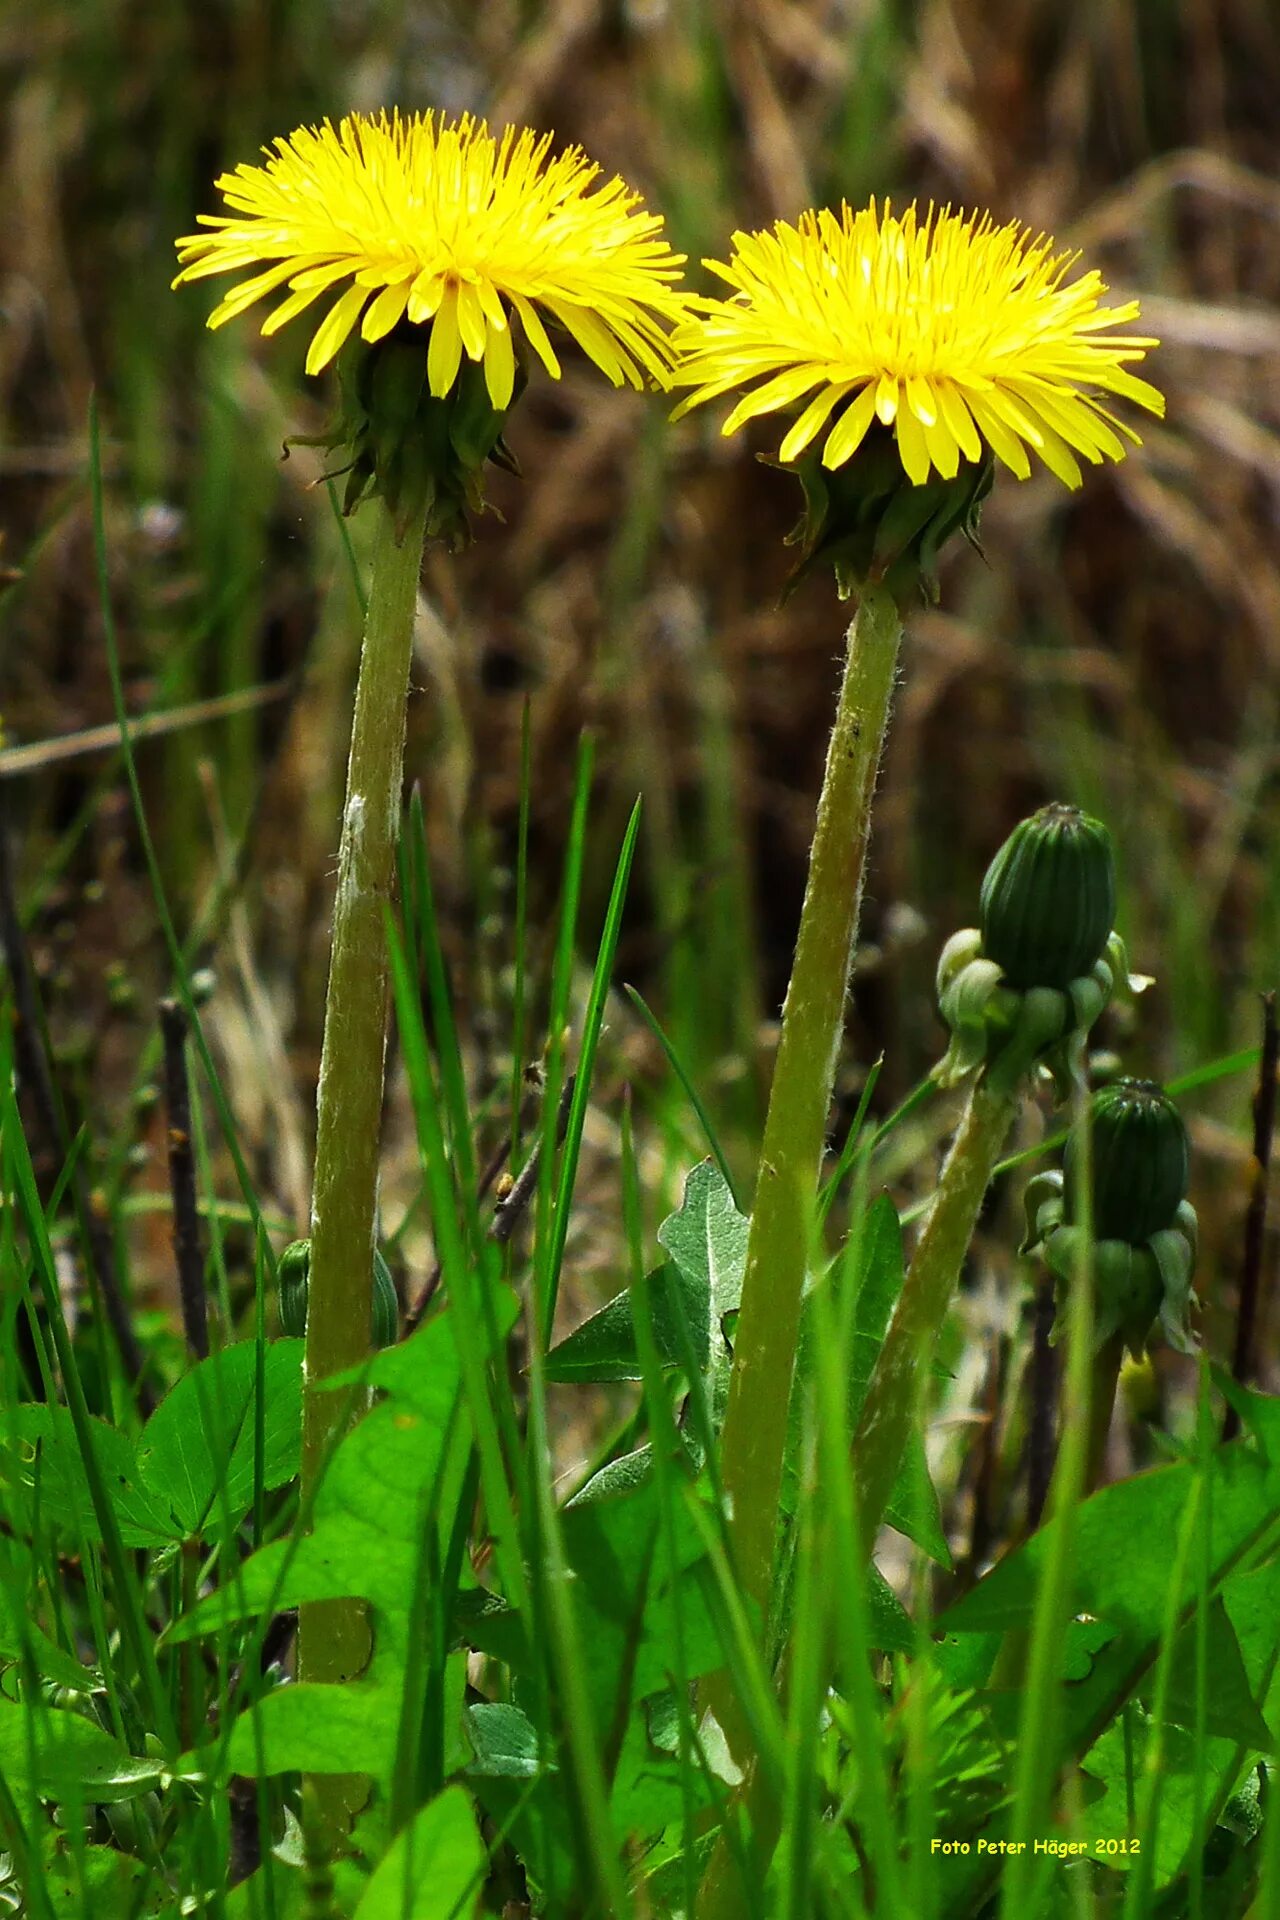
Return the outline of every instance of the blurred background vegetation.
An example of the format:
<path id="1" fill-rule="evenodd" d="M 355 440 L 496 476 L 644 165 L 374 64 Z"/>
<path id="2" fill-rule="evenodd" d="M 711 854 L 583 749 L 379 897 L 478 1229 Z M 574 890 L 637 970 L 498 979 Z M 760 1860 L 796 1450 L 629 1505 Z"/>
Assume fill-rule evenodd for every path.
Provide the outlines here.
<path id="1" fill-rule="evenodd" d="M 316 452 L 283 441 L 323 429 L 328 390 L 301 374 L 306 327 L 262 343 L 251 320 L 208 334 L 209 289 L 170 293 L 174 238 L 215 206 L 214 176 L 297 124 L 352 108 L 443 106 L 555 129 L 640 185 L 691 259 L 726 250 L 729 233 L 827 200 L 922 196 L 1018 218 L 1082 250 L 1163 342 L 1150 367 L 1169 404 L 1140 453 L 1068 497 L 1052 478 L 1000 479 L 983 521 L 984 552 L 949 556 L 939 605 L 913 618 L 875 827 L 864 935 L 839 1090 L 846 1119 L 882 1051 L 876 1111 L 898 1102 L 941 1051 L 931 980 L 941 940 L 974 917 L 982 867 L 1019 814 L 1054 796 L 1102 813 L 1118 837 L 1131 957 L 1158 984 L 1108 1035 L 1132 1070 L 1170 1077 L 1256 1040 L 1258 994 L 1280 971 L 1280 768 L 1280 25 L 1269 0 L 499 0 L 43 0 L 0 15 L 0 130 L 6 187 L 0 233 L 0 564 L 0 790 L 21 909 L 73 1118 L 83 1120 L 139 1300 L 169 1311 L 162 1132 L 149 1095 L 165 960 L 116 753 L 89 732 L 112 721 L 85 477 L 89 393 L 101 406 L 112 586 L 133 713 L 171 716 L 138 746 L 146 797 L 178 926 L 210 978 L 209 1027 L 264 1200 L 284 1230 L 304 1222 L 333 867 L 359 625 L 360 518 L 340 524 Z M 422 789 L 482 1133 L 506 1128 L 514 857 L 524 701 L 532 713 L 530 965 L 549 959 L 577 736 L 589 724 L 599 739 L 582 941 L 589 961 L 627 811 L 642 791 L 645 824 L 617 971 L 651 1002 L 721 1127 L 748 1190 L 777 1005 L 787 976 L 844 622 L 829 580 L 812 578 L 781 608 L 792 483 L 757 460 L 770 428 L 722 441 L 712 411 L 671 427 L 660 404 L 611 391 L 577 359 L 560 385 L 535 377 L 508 433 L 525 477 L 499 476 L 469 552 L 429 555 L 410 714 L 409 768 Z M 616 997 L 590 1121 L 576 1270 L 618 1285 L 614 1154 L 621 1085 L 637 1085 L 655 1218 L 703 1144 L 650 1034 Z M 1192 1099 L 1211 1351 L 1227 1351 L 1249 1150 L 1247 1072 Z M 394 1227 L 415 1185 L 411 1133 L 393 1081 L 384 1206 Z M 882 1171 L 893 1180 L 946 1128 L 943 1107 Z M 430 1257 L 410 1232 L 400 1245 L 412 1281 Z"/>

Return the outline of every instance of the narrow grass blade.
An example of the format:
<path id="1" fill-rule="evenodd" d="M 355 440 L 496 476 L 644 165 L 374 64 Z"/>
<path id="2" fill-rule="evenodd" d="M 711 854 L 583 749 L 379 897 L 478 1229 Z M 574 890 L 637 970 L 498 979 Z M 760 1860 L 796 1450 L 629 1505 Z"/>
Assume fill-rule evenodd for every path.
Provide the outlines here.
<path id="1" fill-rule="evenodd" d="M 728 1188 L 735 1206 L 742 1209 L 729 1166 L 711 1119 L 691 1077 L 675 1047 L 637 989 L 625 983 L 622 989 L 658 1043 L 698 1119 L 712 1156 Z"/>

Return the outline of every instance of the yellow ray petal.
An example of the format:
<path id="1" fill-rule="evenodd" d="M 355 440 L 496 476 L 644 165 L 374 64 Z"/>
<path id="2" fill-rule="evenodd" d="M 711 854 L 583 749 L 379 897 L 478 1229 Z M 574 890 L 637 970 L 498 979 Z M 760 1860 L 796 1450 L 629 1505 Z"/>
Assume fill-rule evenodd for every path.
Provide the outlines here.
<path id="1" fill-rule="evenodd" d="M 875 412 L 881 423 L 887 426 L 892 424 L 898 412 L 900 396 L 897 375 L 886 372 L 881 374 L 875 396 Z"/>
<path id="2" fill-rule="evenodd" d="M 556 379 L 561 378 L 561 367 L 541 319 L 534 305 L 520 294 L 514 292 L 511 297 L 522 324 L 527 339 L 549 374 Z"/>
<path id="3" fill-rule="evenodd" d="M 465 352 L 474 363 L 480 361 L 485 354 L 486 325 L 483 307 L 475 287 L 464 282 L 457 287 L 457 310 L 459 330 Z"/>
<path id="4" fill-rule="evenodd" d="M 456 379 L 462 354 L 462 341 L 458 323 L 456 289 L 450 284 L 445 290 L 431 325 L 428 352 L 428 383 L 431 394 L 444 399 L 451 390 Z"/>
<path id="5" fill-rule="evenodd" d="M 928 479 L 931 464 L 923 427 L 911 405 L 899 408 L 896 421 L 896 440 L 904 470 L 913 485 L 919 485 Z"/>
<path id="6" fill-rule="evenodd" d="M 1020 479 L 1026 479 L 1030 473 L 1030 462 L 1023 444 L 986 402 L 988 397 L 969 392 L 965 397 L 975 423 L 998 458 Z"/>
<path id="7" fill-rule="evenodd" d="M 798 459 L 825 423 L 834 406 L 851 391 L 851 382 L 824 387 L 808 404 L 789 430 L 779 447 L 779 459 L 787 463 Z"/>
<path id="8" fill-rule="evenodd" d="M 810 366 L 785 370 L 743 397 L 729 415 L 721 431 L 727 436 L 746 421 L 763 413 L 786 408 L 823 379 L 821 371 Z"/>
<path id="9" fill-rule="evenodd" d="M 837 421 L 826 441 L 822 457 L 822 464 L 829 469 L 835 469 L 844 464 L 856 451 L 876 414 L 876 388 L 867 385 L 852 401 Z"/>
<path id="10" fill-rule="evenodd" d="M 504 412 L 510 404 L 514 389 L 515 357 L 510 327 L 505 325 L 500 329 L 491 326 L 487 329 L 484 362 L 485 380 L 491 403 L 497 412 Z"/>
<path id="11" fill-rule="evenodd" d="M 409 286 L 406 281 L 384 288 L 373 300 L 364 315 L 361 328 L 362 335 L 366 342 L 375 343 L 391 331 L 403 318 L 409 299 Z"/>
<path id="12" fill-rule="evenodd" d="M 310 375 L 320 372 L 341 349 L 369 298 L 367 289 L 356 285 L 347 289 L 330 310 L 312 340 L 306 358 L 306 370 Z"/>

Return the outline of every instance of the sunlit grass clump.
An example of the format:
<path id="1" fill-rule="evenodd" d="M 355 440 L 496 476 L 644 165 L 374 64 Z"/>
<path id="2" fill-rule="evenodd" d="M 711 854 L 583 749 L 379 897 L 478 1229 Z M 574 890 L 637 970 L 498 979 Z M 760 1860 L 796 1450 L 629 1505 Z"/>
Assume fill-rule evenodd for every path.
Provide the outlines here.
<path id="1" fill-rule="evenodd" d="M 723 427 L 727 435 L 755 416 L 804 405 L 780 443 L 781 461 L 794 462 L 826 430 L 821 462 L 829 469 L 841 468 L 856 453 L 875 421 L 893 431 L 903 468 L 913 484 L 956 476 L 961 462 L 984 459 L 984 444 L 1021 479 L 1030 474 L 1029 448 L 1070 488 L 1081 484 L 1080 461 L 1120 460 L 1135 434 L 1104 402 L 1111 396 L 1162 415 L 1162 394 L 1128 370 L 1156 341 L 1119 331 L 1140 314 L 1137 301 L 1104 307 L 1105 285 L 1095 268 L 1070 279 L 1079 258 L 1017 223 L 998 225 L 991 216 L 908 206 L 900 216 L 873 201 L 866 209 L 814 210 L 765 232 L 734 234 L 730 261 L 704 264 L 733 290 L 729 297 L 703 301 L 678 338 L 685 356 L 679 378 L 694 389 L 687 408 L 745 388 Z"/>
<path id="2" fill-rule="evenodd" d="M 242 164 L 216 181 L 231 214 L 199 216 L 204 231 L 179 240 L 180 281 L 259 268 L 224 297 L 208 322 L 216 328 L 284 285 L 289 291 L 263 322 L 262 333 L 273 334 L 333 288 L 342 287 L 309 343 L 307 372 L 319 373 L 356 330 L 372 345 L 403 322 L 429 327 L 429 391 L 441 399 L 454 387 L 463 357 L 483 365 L 491 404 L 500 412 L 511 403 L 516 371 L 512 316 L 549 373 L 558 379 L 561 369 L 539 309 L 558 322 L 615 385 L 667 384 L 671 360 L 667 329 L 685 310 L 676 288 L 683 262 L 664 239 L 662 222 L 618 176 L 601 181 L 599 168 L 576 146 L 551 155 L 552 136 L 508 127 L 495 137 L 482 120 L 380 112 L 375 118 L 354 114 L 276 140 L 263 165 Z"/>

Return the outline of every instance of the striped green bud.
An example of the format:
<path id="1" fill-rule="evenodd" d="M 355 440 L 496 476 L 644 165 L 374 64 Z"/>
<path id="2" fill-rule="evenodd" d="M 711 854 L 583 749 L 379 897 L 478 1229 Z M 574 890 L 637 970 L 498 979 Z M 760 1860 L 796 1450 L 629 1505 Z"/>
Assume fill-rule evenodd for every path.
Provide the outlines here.
<path id="1" fill-rule="evenodd" d="M 300 1338 L 305 1335 L 310 1257 L 310 1241 L 304 1238 L 292 1241 L 281 1254 L 277 1269 L 279 1311 L 282 1328 L 287 1337 Z"/>
<path id="2" fill-rule="evenodd" d="M 1054 802 L 1020 823 L 995 855 L 983 881 L 980 898 L 980 926 L 984 956 L 1000 965 L 1008 985 L 1021 989 L 1040 987 L 1066 989 L 1075 979 L 1088 974 L 1105 951 L 1115 914 L 1115 867 L 1111 837 L 1105 825 L 1074 808 Z"/>
<path id="3" fill-rule="evenodd" d="M 305 1336 L 309 1281 L 310 1243 L 307 1238 L 292 1241 L 283 1252 L 277 1266 L 281 1328 L 288 1337 Z M 371 1307 L 371 1339 L 376 1350 L 395 1344 L 399 1330 L 399 1305 L 392 1274 L 380 1249 L 375 1248 L 373 1259 Z"/>
<path id="4" fill-rule="evenodd" d="M 1092 1101 L 1091 1137 L 1093 1232 L 1098 1240 L 1120 1240 L 1136 1246 L 1176 1224 L 1180 1205 L 1186 1197 L 1189 1180 L 1189 1145 L 1186 1127 L 1175 1105 L 1155 1082 L 1124 1078 L 1100 1090 Z M 1076 1180 L 1081 1147 L 1074 1132 L 1067 1145 L 1064 1161 L 1067 1220 L 1077 1218 Z"/>

